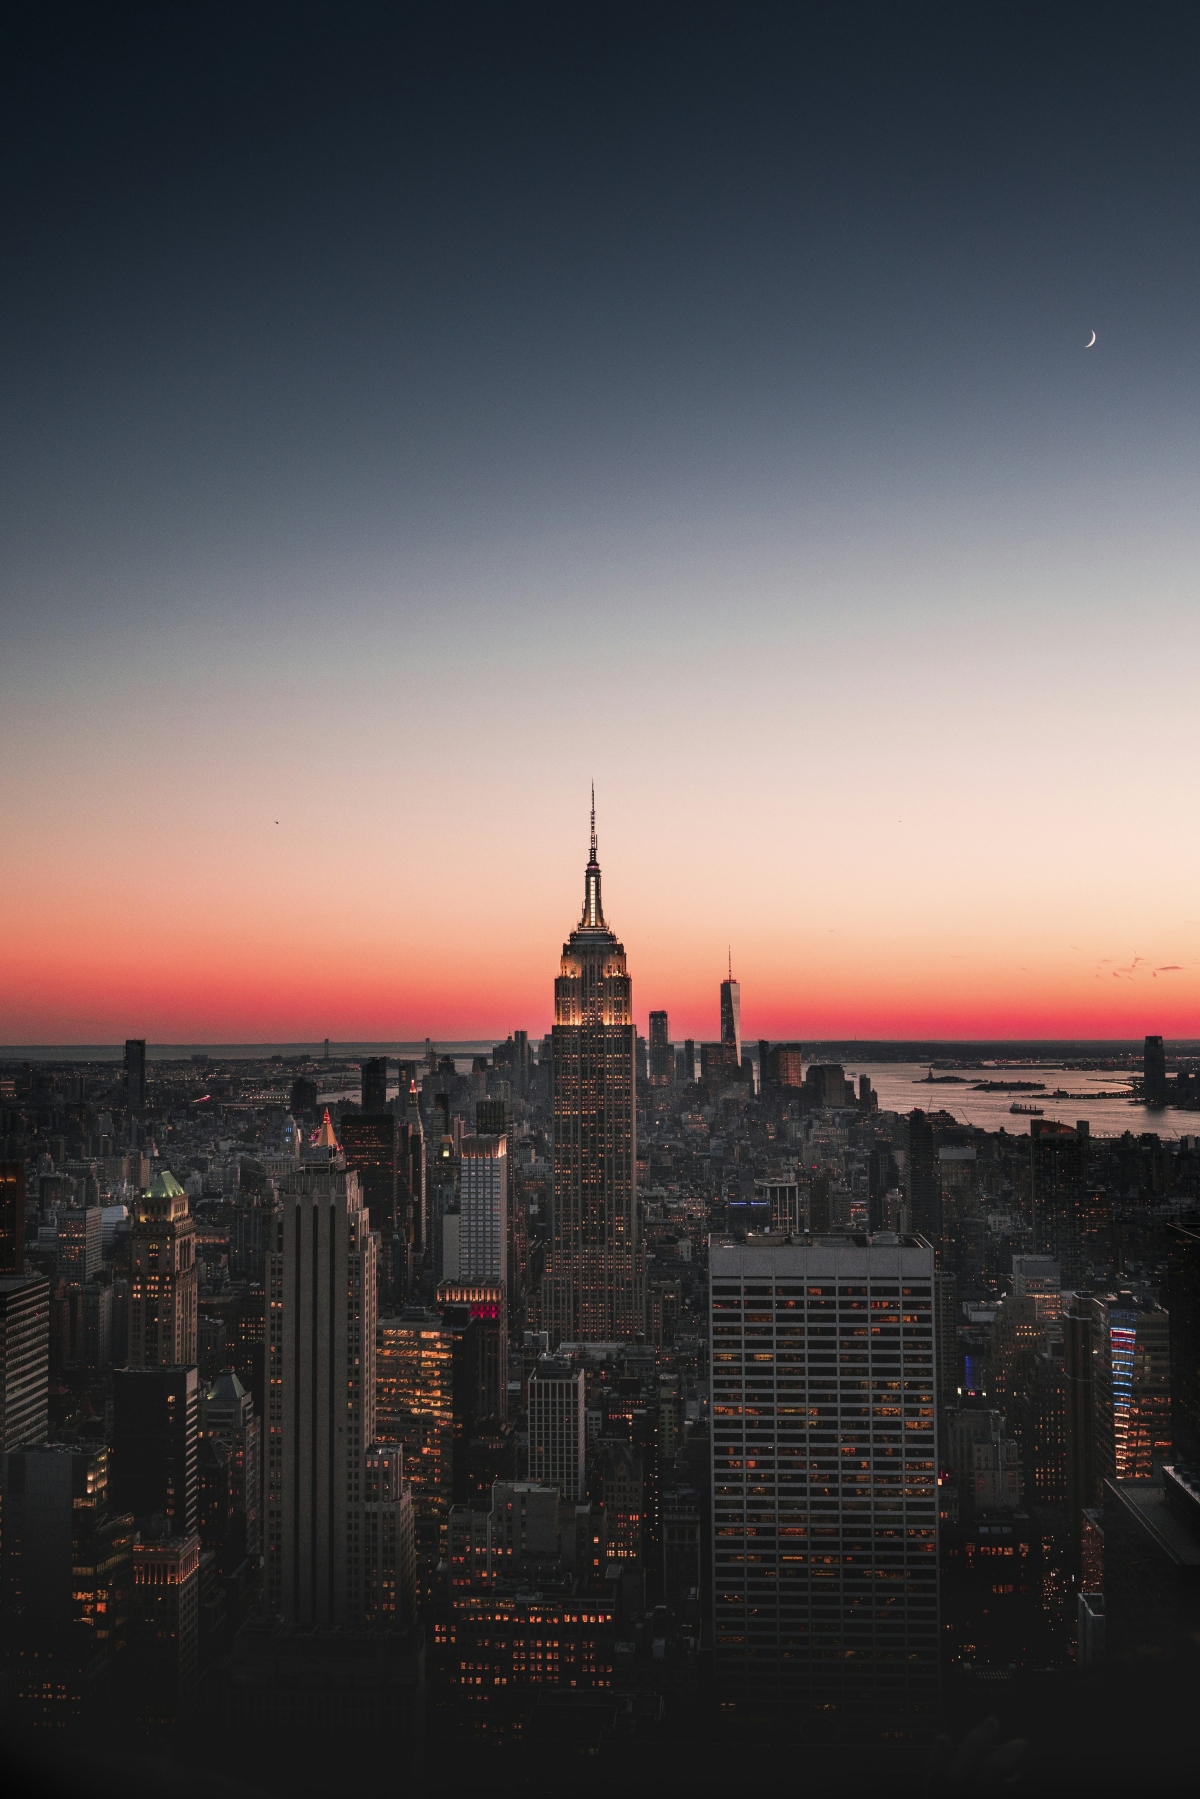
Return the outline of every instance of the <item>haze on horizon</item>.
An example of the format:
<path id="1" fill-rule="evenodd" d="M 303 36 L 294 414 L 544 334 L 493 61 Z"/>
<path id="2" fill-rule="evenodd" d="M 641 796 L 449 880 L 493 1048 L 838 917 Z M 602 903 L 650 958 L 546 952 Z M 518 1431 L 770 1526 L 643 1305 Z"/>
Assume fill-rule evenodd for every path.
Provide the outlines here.
<path id="1" fill-rule="evenodd" d="M 594 778 L 606 912 L 628 951 L 637 1020 L 666 1005 L 673 1035 L 715 1036 L 718 985 L 731 944 L 748 1037 L 1196 1037 L 1200 995 L 1200 855 L 1193 801 L 1200 628 L 1197 114 L 1189 93 L 1200 29 L 1194 9 L 1163 5 L 1130 32 L 1105 8 L 680 8 L 206 8 L 200 13 L 34 9 L 4 76 L 3 203 L 10 275 L 0 294 L 5 415 L 0 513 L 0 800 L 6 825 L 0 1042 L 408 1040 L 546 1029 L 559 948 L 578 915 Z"/>

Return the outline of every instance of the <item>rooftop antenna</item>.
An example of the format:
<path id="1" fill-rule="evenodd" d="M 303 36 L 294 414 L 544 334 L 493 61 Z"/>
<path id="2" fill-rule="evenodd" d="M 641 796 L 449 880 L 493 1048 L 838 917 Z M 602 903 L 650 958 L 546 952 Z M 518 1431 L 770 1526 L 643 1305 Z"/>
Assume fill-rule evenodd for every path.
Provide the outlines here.
<path id="1" fill-rule="evenodd" d="M 732 980 L 731 946 L 728 947 L 728 977 L 731 982 Z"/>
<path id="2" fill-rule="evenodd" d="M 595 864 L 597 857 L 597 840 L 596 836 L 594 779 L 591 784 L 591 817 L 590 850 L 591 861 Z"/>

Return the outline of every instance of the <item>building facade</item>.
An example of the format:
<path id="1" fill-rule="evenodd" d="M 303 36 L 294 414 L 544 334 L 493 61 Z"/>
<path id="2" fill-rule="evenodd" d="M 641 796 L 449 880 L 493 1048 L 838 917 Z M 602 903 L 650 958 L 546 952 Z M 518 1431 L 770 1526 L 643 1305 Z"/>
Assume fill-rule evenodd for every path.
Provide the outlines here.
<path id="1" fill-rule="evenodd" d="M 43 1278 L 0 1277 L 0 1451 L 17 1449 L 46 1441 L 48 1422 L 49 1340 L 49 1285 Z"/>
<path id="2" fill-rule="evenodd" d="M 720 984 L 721 1039 L 722 1059 L 728 1071 L 735 1076 L 741 1069 L 740 983 L 732 979 L 731 962 L 728 978 Z"/>
<path id="3" fill-rule="evenodd" d="M 356 1520 L 363 1496 L 364 1457 L 375 1436 L 376 1284 L 377 1239 L 370 1233 L 356 1173 L 332 1164 L 306 1167 L 283 1181 L 273 1247 L 267 1259 L 267 1330 L 266 1581 L 270 1608 L 291 1624 L 324 1626 L 353 1624 L 362 1612 L 362 1543 Z"/>
<path id="4" fill-rule="evenodd" d="M 926 1241 L 880 1235 L 829 1244 L 713 1241 L 711 1251 L 713 1570 L 714 1660 L 720 1695 L 733 1703 L 780 1703 L 821 1717 L 843 1737 L 922 1736 L 934 1728 L 938 1699 L 938 1468 L 933 1326 L 933 1249 Z"/>
<path id="5" fill-rule="evenodd" d="M 532 1482 L 557 1487 L 564 1499 L 583 1500 L 586 1480 L 586 1401 L 584 1372 L 561 1358 L 542 1357 L 528 1383 L 529 1457 L 529 1477 Z"/>
<path id="6" fill-rule="evenodd" d="M 402 1295 L 407 1283 L 407 1230 L 399 1212 L 400 1178 L 400 1126 L 395 1114 L 380 1106 L 376 1111 L 365 1109 L 359 1114 L 348 1114 L 341 1122 L 342 1148 L 346 1166 L 358 1175 L 363 1205 L 369 1219 L 369 1228 L 380 1235 L 380 1266 L 381 1298 L 384 1303 Z M 364 1096 L 369 1088 L 367 1072 L 374 1064 L 368 1062 L 363 1065 Z"/>
<path id="7" fill-rule="evenodd" d="M 198 1273 L 195 1254 L 195 1226 L 184 1190 L 169 1172 L 160 1172 L 138 1200 L 132 1235 L 132 1268 L 129 1303 L 129 1340 L 128 1363 L 129 1367 L 170 1367 L 194 1365 L 197 1359 Z"/>
<path id="8" fill-rule="evenodd" d="M 131 1119 L 140 1119 L 144 1116 L 146 1104 L 146 1040 L 129 1039 L 125 1045 L 126 1099 L 127 1109 Z"/>
<path id="9" fill-rule="evenodd" d="M 190 1536 L 196 1529 L 198 1518 L 198 1472 L 199 1378 L 195 1366 L 168 1368 L 134 1368 L 119 1370 L 113 1376 L 113 1463 L 111 1481 L 114 1509 L 132 1514 L 141 1523 L 156 1518 L 164 1519 L 174 1535 Z"/>
<path id="10" fill-rule="evenodd" d="M 553 1043 L 553 1207 L 543 1290 L 543 1319 L 553 1345 L 561 1341 L 615 1341 L 633 1338 L 644 1326 L 644 1280 L 636 1201 L 635 1048 L 631 985 L 624 948 L 604 922 L 594 812 L 581 921 L 564 946 L 555 992 Z"/>
<path id="11" fill-rule="evenodd" d="M 1093 1296 L 1091 1300 L 1096 1473 L 1098 1483 L 1108 1478 L 1120 1481 L 1152 1479 L 1156 1464 L 1170 1459 L 1172 1441 L 1169 1318 L 1165 1308 L 1142 1304 L 1129 1292 Z"/>
<path id="12" fill-rule="evenodd" d="M 21 1276 L 24 1271 L 26 1224 L 26 1191 L 25 1168 L 23 1161 L 0 1161 L 0 1278 Z"/>
<path id="13" fill-rule="evenodd" d="M 472 1135 L 463 1138 L 459 1161 L 459 1196 L 460 1210 L 457 1279 L 466 1283 L 497 1283 L 507 1288 L 509 1232 L 508 1209 L 508 1144 L 506 1135 Z"/>
<path id="14" fill-rule="evenodd" d="M 668 1014 L 665 1009 L 650 1012 L 649 1019 L 649 1079 L 652 1086 L 665 1086 L 671 1084 L 674 1076 L 674 1053 L 670 1044 Z"/>
<path id="15" fill-rule="evenodd" d="M 377 1433 L 381 1440 L 404 1445 L 406 1478 L 411 1486 L 417 1532 L 423 1546 L 431 1537 L 434 1541 L 451 1502 L 453 1465 L 454 1340 L 439 1312 L 413 1307 L 379 1322 L 377 1336 L 376 1386 L 377 1398 Z"/>

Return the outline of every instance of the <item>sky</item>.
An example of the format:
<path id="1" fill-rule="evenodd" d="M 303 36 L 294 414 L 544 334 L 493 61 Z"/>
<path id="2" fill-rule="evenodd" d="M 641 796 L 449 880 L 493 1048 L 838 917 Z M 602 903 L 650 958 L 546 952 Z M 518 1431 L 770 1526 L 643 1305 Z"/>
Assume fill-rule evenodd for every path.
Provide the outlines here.
<path id="1" fill-rule="evenodd" d="M 637 1020 L 665 1005 L 674 1036 L 718 1034 L 718 986 L 731 950 L 749 1037 L 1200 1036 L 1200 843 L 1194 803 L 1200 652 L 1200 113 L 1193 102 L 1200 15 L 1188 6 L 57 6 L 26 8 L 0 73 L 0 255 L 0 1043 L 463 1039 L 550 1025 L 559 947 L 579 916 L 593 779 L 607 913 L 628 952 Z"/>

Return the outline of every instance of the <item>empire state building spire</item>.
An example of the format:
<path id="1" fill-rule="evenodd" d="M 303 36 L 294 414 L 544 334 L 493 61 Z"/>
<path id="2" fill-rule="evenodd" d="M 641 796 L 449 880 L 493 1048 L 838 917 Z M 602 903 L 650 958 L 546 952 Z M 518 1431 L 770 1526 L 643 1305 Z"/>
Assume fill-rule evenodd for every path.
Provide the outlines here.
<path id="1" fill-rule="evenodd" d="M 543 1319 L 553 1343 L 628 1341 L 644 1329 L 644 1257 L 640 1241 L 636 1193 L 635 1034 L 631 985 L 624 948 L 605 922 L 601 900 L 593 789 L 590 844 L 582 919 L 563 946 L 555 993 L 555 1019 L 552 1038 L 553 1134 L 553 1203 L 543 1282 Z"/>
<path id="2" fill-rule="evenodd" d="M 597 857 L 597 838 L 596 833 L 594 787 L 593 782 L 592 790 L 590 845 L 590 857 L 585 873 L 585 892 L 583 912 L 579 929 L 584 930 L 606 930 L 601 901 L 601 875 Z"/>

